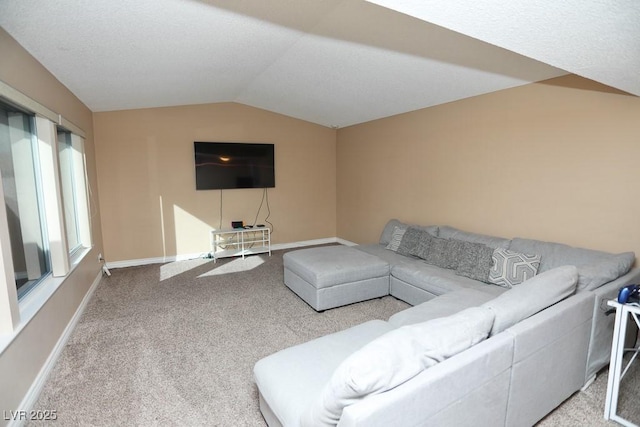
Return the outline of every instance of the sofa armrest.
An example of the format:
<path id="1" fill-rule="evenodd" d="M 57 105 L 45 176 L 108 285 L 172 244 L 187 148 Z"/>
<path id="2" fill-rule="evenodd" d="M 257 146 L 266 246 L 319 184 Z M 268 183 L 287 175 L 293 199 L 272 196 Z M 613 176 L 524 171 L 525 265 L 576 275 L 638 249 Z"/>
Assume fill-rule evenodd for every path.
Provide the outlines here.
<path id="1" fill-rule="evenodd" d="M 584 291 L 595 293 L 595 301 L 593 310 L 593 323 L 589 345 L 587 364 L 587 368 L 585 376 L 585 381 L 592 377 L 601 369 L 609 363 L 611 346 L 613 335 L 615 316 L 605 314 L 610 307 L 607 306 L 607 301 L 617 298 L 618 290 L 623 286 L 640 282 L 640 268 L 634 268 L 626 274 L 613 281 L 606 284 L 592 291 Z"/>
<path id="2" fill-rule="evenodd" d="M 514 337 L 514 361 L 512 369 L 506 425 L 533 425 L 572 394 L 583 386 L 586 365 L 588 341 L 592 324 L 592 318 L 594 295 L 589 293 L 580 293 L 569 297 L 504 331 Z"/>
<path id="3" fill-rule="evenodd" d="M 391 425 L 454 425 L 458 426 L 497 425 L 504 425 L 513 351 L 513 338 L 506 334 L 499 334 L 430 368 L 403 384 L 389 391 L 369 397 L 344 409 L 337 427 L 387 427 Z"/>
<path id="4" fill-rule="evenodd" d="M 514 354 L 514 363 L 518 363 L 536 353 L 550 343 L 563 338 L 574 333 L 577 327 L 586 322 L 591 322 L 594 296 L 588 293 L 580 293 L 571 296 L 518 323 L 505 331 L 513 336 L 515 341 Z M 589 338 L 587 333 L 585 339 Z"/>

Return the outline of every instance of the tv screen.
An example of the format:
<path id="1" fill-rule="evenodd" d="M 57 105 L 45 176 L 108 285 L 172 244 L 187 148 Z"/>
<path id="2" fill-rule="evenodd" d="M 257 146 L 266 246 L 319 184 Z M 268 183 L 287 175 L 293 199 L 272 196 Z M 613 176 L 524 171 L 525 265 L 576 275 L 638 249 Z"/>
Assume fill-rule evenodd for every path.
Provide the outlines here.
<path id="1" fill-rule="evenodd" d="M 275 187 L 274 154 L 274 144 L 244 143 L 202 142 L 194 142 L 196 181 L 196 190 L 221 189 L 259 188 Z"/>

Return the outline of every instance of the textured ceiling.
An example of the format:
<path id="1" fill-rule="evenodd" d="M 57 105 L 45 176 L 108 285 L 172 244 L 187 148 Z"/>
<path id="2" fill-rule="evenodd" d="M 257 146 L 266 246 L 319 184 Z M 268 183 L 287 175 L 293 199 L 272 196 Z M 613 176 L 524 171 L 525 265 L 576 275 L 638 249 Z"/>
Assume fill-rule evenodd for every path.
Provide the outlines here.
<path id="1" fill-rule="evenodd" d="M 490 43 L 576 74 L 611 86 L 640 97 L 640 0 L 486 0 L 457 0 L 453 2 L 438 0 L 367 0 L 373 3 L 381 5 Z"/>
<path id="2" fill-rule="evenodd" d="M 0 0 L 0 25 L 93 111 L 101 111 L 218 102 L 238 102 L 328 126 L 341 127 L 567 74 L 567 70 L 636 94 L 639 82 L 637 75 L 638 37 L 637 19 L 627 19 L 621 28 L 611 19 L 596 27 L 607 34 L 596 37 L 586 25 L 597 19 L 583 19 L 557 36 L 552 31 L 564 17 L 534 15 L 540 22 L 532 22 L 525 13 L 510 21 L 519 4 L 523 11 L 541 11 L 523 2 L 487 1 L 488 9 L 482 14 L 474 2 L 420 1 L 378 1 L 400 12 L 362 0 L 73 0 L 48 1 L 32 0 Z M 586 4 L 603 2 L 571 0 L 573 14 L 580 15 Z M 626 56 L 618 62 L 610 60 L 612 44 Z M 438 13 L 431 19 L 429 8 L 407 9 L 414 4 L 430 4 Z M 616 17 L 626 10 L 627 2 L 620 0 Z M 568 12 L 549 0 L 552 11 Z M 601 12 L 589 9 L 590 18 L 602 17 Z"/>

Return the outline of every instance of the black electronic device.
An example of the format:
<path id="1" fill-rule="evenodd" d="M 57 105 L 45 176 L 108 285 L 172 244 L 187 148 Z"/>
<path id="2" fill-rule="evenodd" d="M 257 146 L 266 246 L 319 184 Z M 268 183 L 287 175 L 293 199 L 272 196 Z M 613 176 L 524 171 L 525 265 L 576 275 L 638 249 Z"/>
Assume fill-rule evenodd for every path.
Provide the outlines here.
<path id="1" fill-rule="evenodd" d="M 220 189 L 267 188 L 275 187 L 274 144 L 260 143 L 199 142 L 195 141 L 194 145 L 196 190 Z"/>
<path id="2" fill-rule="evenodd" d="M 235 229 L 244 228 L 244 224 L 243 221 L 232 221 L 231 224 L 232 228 Z"/>
<path id="3" fill-rule="evenodd" d="M 617 302 L 621 304 L 634 303 L 640 303 L 640 285 L 629 285 L 620 289 L 618 295 Z"/>
<path id="4" fill-rule="evenodd" d="M 257 223 L 256 227 L 262 228 L 266 226 L 263 224 L 258 224 Z"/>

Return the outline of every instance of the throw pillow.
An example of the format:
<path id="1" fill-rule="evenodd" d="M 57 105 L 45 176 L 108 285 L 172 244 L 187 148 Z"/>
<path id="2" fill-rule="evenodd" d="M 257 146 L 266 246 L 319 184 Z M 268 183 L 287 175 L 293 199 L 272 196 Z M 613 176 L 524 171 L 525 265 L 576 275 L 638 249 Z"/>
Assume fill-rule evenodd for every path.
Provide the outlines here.
<path id="1" fill-rule="evenodd" d="M 419 242 L 420 238 L 422 234 L 422 230 L 415 227 L 408 227 L 404 234 L 396 252 L 401 255 L 410 256 L 412 252 L 414 252 Z"/>
<path id="2" fill-rule="evenodd" d="M 500 248 L 496 248 L 493 253 L 492 258 L 493 263 L 489 273 L 489 282 L 498 285 L 509 288 L 535 276 L 537 273 L 540 262 L 540 256 L 523 254 Z"/>
<path id="3" fill-rule="evenodd" d="M 445 252 L 444 256 L 445 260 L 445 264 L 444 268 L 453 269 L 453 270 L 457 269 L 461 258 L 467 255 L 464 254 L 469 250 L 469 246 L 470 242 L 465 241 L 456 239 L 447 239 L 447 243 L 445 248 Z"/>
<path id="4" fill-rule="evenodd" d="M 456 228 L 448 226 L 441 226 L 439 229 L 438 236 L 444 238 L 461 240 L 476 243 L 481 243 L 493 248 L 508 248 L 510 243 L 510 239 L 499 237 L 491 236 L 460 230 Z"/>
<path id="5" fill-rule="evenodd" d="M 449 241 L 446 239 L 436 238 L 438 237 L 433 237 L 430 242 L 429 246 L 429 250 L 424 258 L 425 262 L 432 265 L 443 268 L 449 268 Z"/>
<path id="6" fill-rule="evenodd" d="M 383 229 L 379 240 L 379 244 L 386 246 L 390 241 L 392 234 L 396 227 L 407 230 L 408 225 L 396 219 L 390 219 L 387 223 Z"/>
<path id="7" fill-rule="evenodd" d="M 489 273 L 493 264 L 493 257 L 494 249 L 483 244 L 477 243 L 465 242 L 465 246 L 464 250 L 460 252 L 456 272 L 457 275 L 464 276 L 477 281 L 485 282 L 489 282 Z"/>
<path id="8" fill-rule="evenodd" d="M 396 226 L 395 227 L 391 237 L 389 243 L 386 247 L 386 249 L 396 252 L 407 229 Z"/>
<path id="9" fill-rule="evenodd" d="M 385 392 L 411 379 L 427 368 L 459 353 L 485 339 L 492 327 L 494 315 L 489 309 L 478 307 L 472 307 L 453 315 L 395 329 L 372 341 L 345 359 L 339 366 L 323 389 L 320 395 L 301 416 L 301 426 L 335 426 L 340 419 L 344 408 L 359 401 L 369 395 Z"/>
<path id="10" fill-rule="evenodd" d="M 428 232 L 423 230 L 421 234 L 417 244 L 413 249 L 410 254 L 419 258 L 425 259 L 427 257 L 432 240 L 435 238 L 433 235 Z"/>
<path id="11" fill-rule="evenodd" d="M 491 332 L 494 335 L 539 312 L 574 293 L 578 280 L 578 269 L 574 266 L 563 266 L 541 273 L 528 281 L 507 291 L 495 298 L 485 303 L 481 306 L 490 309 L 496 315 Z"/>

